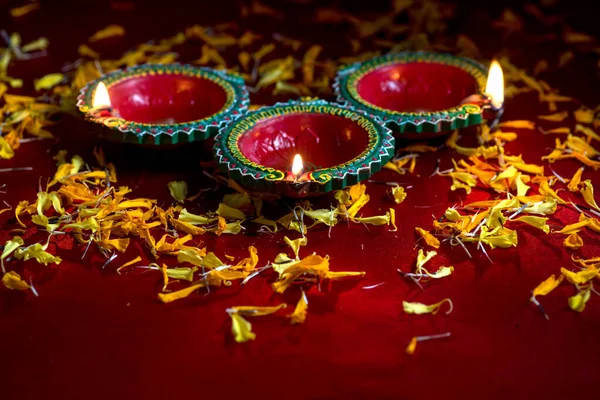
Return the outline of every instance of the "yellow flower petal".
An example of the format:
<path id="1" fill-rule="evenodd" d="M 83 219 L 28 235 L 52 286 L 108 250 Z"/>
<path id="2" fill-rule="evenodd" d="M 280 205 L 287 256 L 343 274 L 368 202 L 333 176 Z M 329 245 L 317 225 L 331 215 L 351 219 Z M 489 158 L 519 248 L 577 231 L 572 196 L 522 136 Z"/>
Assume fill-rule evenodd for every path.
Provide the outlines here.
<path id="1" fill-rule="evenodd" d="M 533 291 L 532 298 L 534 298 L 537 296 L 544 296 L 548 294 L 552 291 L 561 283 L 564 278 L 561 274 L 557 280 L 554 274 L 539 284 Z"/>
<path id="2" fill-rule="evenodd" d="M 231 314 L 232 313 L 236 313 L 245 316 L 264 316 L 272 314 L 277 312 L 282 309 L 287 307 L 287 304 L 283 303 L 277 306 L 235 306 L 227 309 L 226 311 Z"/>
<path id="3" fill-rule="evenodd" d="M 594 118 L 594 110 L 584 107 L 580 107 L 579 109 L 573 112 L 574 115 L 577 122 L 580 123 L 590 124 L 593 122 Z"/>
<path id="4" fill-rule="evenodd" d="M 403 202 L 407 196 L 407 195 L 404 188 L 400 186 L 394 186 L 392 189 L 392 194 L 394 198 L 395 204 L 399 204 Z"/>
<path id="5" fill-rule="evenodd" d="M 377 226 L 385 225 L 389 225 L 391 221 L 391 217 L 389 212 L 388 212 L 384 215 L 379 216 L 363 217 L 356 217 L 352 218 L 352 221 L 358 223 L 362 223 L 369 224 Z"/>
<path id="6" fill-rule="evenodd" d="M 207 268 L 212 269 L 226 265 L 226 264 L 217 257 L 213 252 L 210 252 L 202 259 L 201 266 Z"/>
<path id="7" fill-rule="evenodd" d="M 556 232 L 559 233 L 569 235 L 573 233 L 579 232 L 584 227 L 589 226 L 591 222 L 588 218 L 579 222 L 567 225 L 564 228 Z"/>
<path id="8" fill-rule="evenodd" d="M 578 285 L 586 283 L 594 278 L 600 274 L 600 270 L 595 268 L 591 268 L 583 270 L 576 272 L 571 271 L 561 267 L 561 272 L 567 279 L 567 280 L 573 284 Z"/>
<path id="9" fill-rule="evenodd" d="M 437 251 L 429 251 L 425 254 L 424 254 L 422 249 L 419 249 L 417 258 L 416 267 L 416 273 L 420 274 L 424 264 L 428 262 L 430 260 L 437 255 Z"/>
<path id="10" fill-rule="evenodd" d="M 14 271 L 10 271 L 3 275 L 2 281 L 5 287 L 9 289 L 18 290 L 26 290 L 30 288 L 29 284 L 22 280 L 19 274 Z"/>
<path id="11" fill-rule="evenodd" d="M 563 242 L 563 246 L 574 250 L 580 249 L 584 244 L 582 239 L 578 234 L 574 232 L 569 235 Z"/>
<path id="12" fill-rule="evenodd" d="M 229 313 L 232 323 L 232 331 L 234 338 L 237 343 L 241 343 L 246 342 L 251 340 L 255 340 L 256 334 L 252 332 L 252 326 L 250 322 L 243 318 L 240 314 L 236 313 Z"/>
<path id="13" fill-rule="evenodd" d="M 125 268 L 141 261 L 143 261 L 142 260 L 141 256 L 137 256 L 137 257 L 122 265 L 118 268 L 117 267 L 117 271 L 119 274 L 121 270 Z"/>
<path id="14" fill-rule="evenodd" d="M 543 231 L 547 234 L 550 232 L 550 228 L 547 224 L 547 222 L 548 218 L 532 216 L 524 216 L 511 220 L 513 221 L 517 221 L 522 222 L 535 227 Z"/>
<path id="15" fill-rule="evenodd" d="M 101 30 L 97 32 L 89 38 L 89 42 L 93 42 L 116 36 L 124 36 L 125 32 L 124 28 L 118 25 L 112 24 Z"/>
<path id="16" fill-rule="evenodd" d="M 406 353 L 406 354 L 410 355 L 414 354 L 415 351 L 418 343 L 417 337 L 413 337 L 409 343 L 405 351 Z"/>
<path id="17" fill-rule="evenodd" d="M 158 299 L 164 303 L 169 303 L 187 297 L 198 289 L 205 286 L 205 283 L 199 283 L 177 291 L 169 293 L 158 293 Z"/>
<path id="18" fill-rule="evenodd" d="M 580 167 L 575 173 L 573 177 L 570 181 L 567 187 L 572 192 L 577 192 L 581 183 L 581 179 L 584 168 Z"/>
<path id="19" fill-rule="evenodd" d="M 37 3 L 31 3 L 23 6 L 12 8 L 10 11 L 11 16 L 16 18 L 21 17 L 39 8 L 40 7 L 40 3 L 35 2 Z"/>
<path id="20" fill-rule="evenodd" d="M 181 263 L 186 262 L 193 264 L 191 265 L 199 266 L 203 266 L 203 258 L 206 254 L 205 249 L 200 249 L 191 247 L 187 247 L 187 248 L 179 250 L 177 253 L 177 261 Z"/>
<path id="21" fill-rule="evenodd" d="M 10 145 L 5 139 L 5 138 L 0 136 L 0 158 L 5 159 L 9 159 L 13 158 L 15 153 L 13 149 Z"/>
<path id="22" fill-rule="evenodd" d="M 285 243 L 289 245 L 292 249 L 294 253 L 295 258 L 298 260 L 300 259 L 299 256 L 300 247 L 302 246 L 306 246 L 307 244 L 307 238 L 305 237 L 300 238 L 293 240 L 289 239 L 286 235 L 284 238 Z"/>
<path id="23" fill-rule="evenodd" d="M 37 92 L 44 89 L 50 89 L 58 84 L 65 79 L 64 75 L 60 73 L 52 73 L 34 81 L 34 87 Z"/>
<path id="24" fill-rule="evenodd" d="M 263 225 L 260 227 L 266 229 L 270 232 L 274 233 L 278 231 L 278 227 L 276 221 L 271 220 L 266 218 L 262 216 L 261 216 L 257 218 L 251 221 L 251 222 Z"/>
<path id="25" fill-rule="evenodd" d="M 315 221 L 313 226 L 317 224 L 322 223 L 328 226 L 335 226 L 338 222 L 338 213 L 339 213 L 337 209 L 320 209 L 316 210 L 304 210 L 304 215 L 309 217 Z"/>
<path id="26" fill-rule="evenodd" d="M 523 212 L 530 214 L 534 214 L 547 215 L 553 214 L 556 210 L 557 206 L 557 201 L 552 198 L 547 198 L 543 201 L 534 203 L 527 207 L 523 209 Z"/>
<path id="27" fill-rule="evenodd" d="M 498 126 L 502 128 L 510 128 L 535 130 L 535 122 L 526 120 L 513 120 L 511 121 L 507 121 L 501 122 Z"/>
<path id="28" fill-rule="evenodd" d="M 592 184 L 590 180 L 586 180 L 582 182 L 583 186 L 580 192 L 583 195 L 584 199 L 588 205 L 595 209 L 595 210 L 600 211 L 600 207 L 597 204 L 594 198 L 594 189 Z"/>
<path id="29" fill-rule="evenodd" d="M 194 273 L 199 269 L 196 267 L 191 268 L 185 267 L 178 267 L 174 268 L 168 268 L 165 270 L 166 274 L 169 278 L 181 280 L 185 280 L 190 282 L 194 281 L 193 280 Z"/>
<path id="30" fill-rule="evenodd" d="M 308 301 L 305 292 L 303 292 L 299 300 L 293 313 L 287 316 L 291 318 L 291 324 L 297 324 L 304 323 L 307 317 Z"/>
<path id="31" fill-rule="evenodd" d="M 188 184 L 184 181 L 173 181 L 168 183 L 168 187 L 171 195 L 178 203 L 183 203 L 188 193 Z"/>
<path id="32" fill-rule="evenodd" d="M 437 249 L 440 247 L 440 243 L 438 239 L 429 232 L 421 228 L 417 227 L 415 229 L 428 245 Z"/>
<path id="33" fill-rule="evenodd" d="M 44 247 L 41 244 L 37 243 L 36 244 L 23 248 L 23 247 L 16 249 L 15 254 L 15 258 L 20 259 L 24 261 L 31 259 L 35 259 L 38 263 L 46 265 L 46 266 L 50 263 L 60 264 L 63 260 L 59 257 L 53 255 L 45 251 Z"/>
<path id="34" fill-rule="evenodd" d="M 204 234 L 206 231 L 206 229 L 192 225 L 193 224 L 177 219 L 171 219 L 170 222 L 173 226 L 173 227 L 179 231 L 190 234 L 195 236 L 196 235 Z"/>
<path id="35" fill-rule="evenodd" d="M 557 113 L 548 115 L 542 115 L 538 116 L 538 119 L 555 122 L 561 122 L 569 116 L 567 115 L 569 115 L 567 111 Z"/>
<path id="36" fill-rule="evenodd" d="M 544 180 L 546 181 L 541 182 L 539 188 L 539 193 L 544 196 L 553 198 L 557 200 L 559 204 L 566 204 L 566 203 L 554 190 L 549 187 L 548 181 Z"/>
<path id="37" fill-rule="evenodd" d="M 568 301 L 569 307 L 575 311 L 580 312 L 584 311 L 586 303 L 587 303 L 591 296 L 591 289 L 586 289 L 569 298 Z"/>
<path id="38" fill-rule="evenodd" d="M 88 57 L 94 59 L 99 59 L 100 55 L 95 51 L 88 46 L 84 44 L 81 44 L 78 48 L 78 52 L 80 56 L 84 57 Z"/>
<path id="39" fill-rule="evenodd" d="M 227 219 L 241 220 L 245 220 L 246 216 L 243 212 L 237 209 L 231 207 L 223 203 L 220 203 L 218 209 L 216 213 L 220 216 Z"/>
<path id="40" fill-rule="evenodd" d="M 452 313 L 453 306 L 452 301 L 448 298 L 447 298 L 439 302 L 431 305 L 426 305 L 421 303 L 415 302 L 409 302 L 403 301 L 403 308 L 406 313 L 411 314 L 425 314 L 429 313 L 436 314 L 440 309 L 443 304 L 447 302 L 450 307 L 446 314 Z"/>

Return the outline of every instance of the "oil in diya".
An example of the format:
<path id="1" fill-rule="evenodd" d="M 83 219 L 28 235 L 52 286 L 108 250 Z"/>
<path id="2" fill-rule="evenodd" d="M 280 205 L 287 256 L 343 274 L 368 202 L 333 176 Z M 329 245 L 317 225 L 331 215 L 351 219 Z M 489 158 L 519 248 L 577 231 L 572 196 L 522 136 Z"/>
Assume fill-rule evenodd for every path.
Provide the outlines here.
<path id="1" fill-rule="evenodd" d="M 79 93 L 77 105 L 87 120 L 95 124 L 99 135 L 111 140 L 150 145 L 166 145 L 203 140 L 213 137 L 220 128 L 246 111 L 249 104 L 249 95 L 241 76 L 219 70 L 178 64 L 147 64 L 111 72 L 87 84 Z"/>
<path id="2" fill-rule="evenodd" d="M 323 100 L 307 100 L 275 104 L 248 113 L 225 126 L 215 138 L 214 154 L 221 171 L 251 190 L 298 198 L 313 196 L 340 189 L 366 179 L 383 167 L 394 154 L 394 139 L 389 129 L 385 127 L 376 119 L 342 105 L 327 102 Z"/>
<path id="3" fill-rule="evenodd" d="M 491 118 L 499 119 L 503 109 L 503 89 L 502 72 L 499 64 L 495 63 L 489 71 L 481 64 L 473 60 L 452 55 L 429 52 L 403 52 L 374 58 L 361 63 L 351 65 L 339 71 L 334 86 L 339 101 L 381 119 L 396 134 L 402 134 L 402 138 L 413 139 L 424 139 L 443 134 L 456 129 L 480 124 L 484 119 Z M 489 99 L 493 90 L 493 102 Z"/>

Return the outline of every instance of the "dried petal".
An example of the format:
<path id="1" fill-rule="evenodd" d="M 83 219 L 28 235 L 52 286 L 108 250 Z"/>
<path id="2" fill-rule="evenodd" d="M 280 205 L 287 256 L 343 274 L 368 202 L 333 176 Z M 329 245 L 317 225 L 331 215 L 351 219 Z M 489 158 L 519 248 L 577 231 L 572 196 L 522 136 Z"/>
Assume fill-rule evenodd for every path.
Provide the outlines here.
<path id="1" fill-rule="evenodd" d="M 168 183 L 168 187 L 171 195 L 177 202 L 182 203 L 184 202 L 186 197 L 188 193 L 188 184 L 184 181 L 173 181 Z"/>
<path id="2" fill-rule="evenodd" d="M 439 302 L 431 305 L 426 305 L 421 303 L 415 302 L 409 302 L 403 301 L 403 307 L 404 311 L 408 314 L 425 314 L 429 313 L 436 314 L 440 309 L 443 304 L 447 302 L 450 307 L 446 314 L 452 313 L 453 306 L 452 302 L 448 297 Z"/>
<path id="3" fill-rule="evenodd" d="M 583 186 L 580 192 L 583 195 L 584 199 L 588 205 L 598 211 L 600 211 L 600 207 L 597 204 L 594 198 L 594 191 L 593 186 L 590 180 L 586 180 L 582 182 Z"/>
<path id="4" fill-rule="evenodd" d="M 394 186 L 392 189 L 392 194 L 394 198 L 395 203 L 398 204 L 402 203 L 405 199 L 406 199 L 407 195 L 404 188 L 401 186 Z"/>
<path id="5" fill-rule="evenodd" d="M 568 301 L 569 307 L 575 311 L 580 312 L 584 311 L 586 303 L 587 303 L 591 296 L 591 289 L 586 289 L 569 298 Z"/>
<path id="6" fill-rule="evenodd" d="M 291 319 L 291 324 L 297 324 L 304 323 L 307 317 L 308 301 L 305 292 L 302 292 L 301 298 L 299 300 L 293 313 L 287 316 Z"/>
<path id="7" fill-rule="evenodd" d="M 299 255 L 299 251 L 301 246 L 306 246 L 307 244 L 307 238 L 305 237 L 300 238 L 293 240 L 289 239 L 286 235 L 284 238 L 285 243 L 289 245 L 292 249 L 294 253 L 296 260 L 300 260 Z"/>
<path id="8" fill-rule="evenodd" d="M 415 229 L 425 241 L 428 245 L 437 249 L 440 247 L 440 243 L 438 239 L 429 232 L 419 227 L 416 227 Z"/>
<path id="9" fill-rule="evenodd" d="M 58 84 L 65 79 L 64 75 L 60 73 L 52 73 L 34 81 L 34 87 L 37 92 L 44 89 L 50 89 Z"/>
<path id="10" fill-rule="evenodd" d="M 252 326 L 250 322 L 243 318 L 240 314 L 236 313 L 229 313 L 232 323 L 232 331 L 234 338 L 237 343 L 241 343 L 246 342 L 251 340 L 255 340 L 256 334 L 252 332 Z"/>
<path id="11" fill-rule="evenodd" d="M 234 313 L 239 314 L 245 316 L 264 316 L 269 315 L 275 313 L 280 310 L 287 307 L 287 304 L 283 303 L 277 306 L 235 306 L 227 309 L 226 311 L 231 314 Z"/>
<path id="12" fill-rule="evenodd" d="M 569 235 L 563 242 L 563 246 L 574 250 L 580 249 L 584 244 L 582 239 L 578 234 L 574 232 Z"/>
<path id="13" fill-rule="evenodd" d="M 97 32 L 89 38 L 89 42 L 93 42 L 116 36 L 124 36 L 125 32 L 124 28 L 116 24 L 112 24 L 101 30 Z"/>
<path id="14" fill-rule="evenodd" d="M 580 285 L 586 283 L 594 278 L 600 274 L 600 270 L 595 268 L 591 268 L 579 271 L 580 272 L 573 272 L 564 268 L 561 268 L 561 272 L 567 279 L 571 283 L 576 285 Z"/>
<path id="15" fill-rule="evenodd" d="M 3 275 L 2 282 L 7 289 L 22 290 L 26 290 L 31 287 L 25 281 L 21 279 L 20 275 L 14 271 L 9 271 Z"/>

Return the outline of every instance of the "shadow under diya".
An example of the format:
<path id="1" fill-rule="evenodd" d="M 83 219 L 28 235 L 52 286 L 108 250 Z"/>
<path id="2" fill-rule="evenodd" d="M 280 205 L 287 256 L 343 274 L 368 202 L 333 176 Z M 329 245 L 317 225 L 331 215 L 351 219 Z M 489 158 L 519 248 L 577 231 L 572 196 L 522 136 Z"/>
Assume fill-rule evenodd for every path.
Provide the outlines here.
<path id="1" fill-rule="evenodd" d="M 403 52 L 374 58 L 364 62 L 347 66 L 339 71 L 334 87 L 339 101 L 379 118 L 396 134 L 403 134 L 396 138 L 417 139 L 425 139 L 444 134 L 452 130 L 479 124 L 483 121 L 484 105 L 486 101 L 485 91 L 487 79 L 487 69 L 482 65 L 470 59 L 445 54 L 426 52 Z"/>
<path id="2" fill-rule="evenodd" d="M 214 136 L 219 128 L 246 111 L 249 103 L 248 92 L 241 77 L 218 70 L 178 64 L 147 64 L 111 72 L 87 84 L 80 92 L 77 105 L 88 121 L 95 123 L 99 127 L 98 134 L 110 140 L 146 145 L 168 145 L 205 140 Z M 105 98 L 99 100 L 99 93 L 105 91 Z"/>
<path id="3" fill-rule="evenodd" d="M 290 197 L 303 197 L 312 196 L 340 189 L 366 179 L 384 166 L 394 154 L 394 140 L 390 131 L 373 118 L 346 107 L 321 100 L 280 102 L 248 113 L 225 126 L 215 138 L 214 155 L 222 171 L 251 190 L 274 193 Z M 293 162 L 297 155 L 301 155 L 302 163 L 295 172 Z"/>

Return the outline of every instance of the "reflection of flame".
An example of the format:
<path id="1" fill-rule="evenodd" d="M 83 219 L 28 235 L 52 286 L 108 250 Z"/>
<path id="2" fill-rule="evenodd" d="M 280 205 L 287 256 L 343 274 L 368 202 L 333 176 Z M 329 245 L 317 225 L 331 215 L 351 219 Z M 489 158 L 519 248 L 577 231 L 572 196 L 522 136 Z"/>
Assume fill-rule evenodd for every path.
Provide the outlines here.
<path id="1" fill-rule="evenodd" d="M 302 158 L 299 153 L 294 156 L 294 157 L 291 171 L 295 178 L 301 175 L 303 171 L 303 163 Z"/>
<path id="2" fill-rule="evenodd" d="M 111 108 L 111 103 L 109 95 L 106 87 L 104 83 L 100 82 L 97 86 L 94 95 L 92 106 L 94 108 Z"/>
<path id="3" fill-rule="evenodd" d="M 491 64 L 489 71 L 485 93 L 490 99 L 491 104 L 494 109 L 499 109 L 502 107 L 504 100 L 504 81 L 502 68 L 498 62 L 495 59 Z"/>

